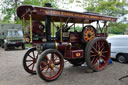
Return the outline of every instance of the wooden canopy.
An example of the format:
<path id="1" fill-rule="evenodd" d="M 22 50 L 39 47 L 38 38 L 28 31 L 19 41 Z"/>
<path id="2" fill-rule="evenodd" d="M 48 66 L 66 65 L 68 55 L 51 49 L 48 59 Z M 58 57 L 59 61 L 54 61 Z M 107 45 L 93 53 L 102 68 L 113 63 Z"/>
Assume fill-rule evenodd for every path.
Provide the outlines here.
<path id="1" fill-rule="evenodd" d="M 45 16 L 50 16 L 52 21 L 59 22 L 60 22 L 60 18 L 63 22 L 66 22 L 68 19 L 68 22 L 73 23 L 89 23 L 100 20 L 106 21 L 110 21 L 114 22 L 118 19 L 110 16 L 106 16 L 99 14 L 93 13 L 89 13 L 85 12 L 87 13 L 76 12 L 63 10 L 50 8 L 44 7 L 40 7 L 28 5 L 21 5 L 23 6 L 19 6 L 17 9 L 17 16 L 21 19 L 29 20 L 30 19 L 30 15 L 32 16 L 32 20 L 38 20 L 43 21 L 45 20 Z"/>

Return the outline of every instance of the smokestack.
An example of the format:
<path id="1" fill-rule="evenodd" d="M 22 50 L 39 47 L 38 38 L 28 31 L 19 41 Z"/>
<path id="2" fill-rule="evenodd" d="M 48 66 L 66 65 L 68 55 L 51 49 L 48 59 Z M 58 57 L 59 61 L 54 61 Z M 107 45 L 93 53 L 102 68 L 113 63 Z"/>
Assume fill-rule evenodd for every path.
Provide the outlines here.
<path id="1" fill-rule="evenodd" d="M 45 3 L 44 7 L 51 7 L 53 6 L 49 3 Z"/>

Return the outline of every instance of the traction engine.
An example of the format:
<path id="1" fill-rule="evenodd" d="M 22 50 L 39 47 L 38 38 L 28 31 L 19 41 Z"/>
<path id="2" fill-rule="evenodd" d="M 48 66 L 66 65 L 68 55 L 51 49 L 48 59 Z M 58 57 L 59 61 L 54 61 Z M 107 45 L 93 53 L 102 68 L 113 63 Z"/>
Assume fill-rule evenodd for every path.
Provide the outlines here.
<path id="1" fill-rule="evenodd" d="M 24 5 L 17 8 L 17 15 L 20 19 L 24 21 L 24 34 L 27 41 L 33 45 L 33 47 L 26 52 L 23 59 L 23 66 L 25 70 L 25 71 L 31 74 L 38 74 L 40 78 L 46 81 L 52 81 L 58 79 L 61 74 L 63 70 L 64 66 L 64 60 L 68 61 L 71 64 L 75 66 L 79 66 L 85 63 L 86 63 L 88 68 L 94 71 L 100 71 L 104 69 L 108 64 L 110 57 L 110 47 L 107 41 L 106 42 L 107 34 L 107 21 L 111 21 L 115 22 L 116 18 L 111 17 L 93 13 L 82 13 L 63 10 L 56 9 L 45 7 L 37 7 L 26 5 L 24 7 Z M 91 25 L 84 25 L 86 24 L 90 24 L 94 22 L 98 23 L 96 27 L 95 27 Z M 77 28 L 81 31 L 76 30 L 76 24 L 82 25 L 83 26 Z M 104 23 L 103 27 L 100 27 L 100 21 Z M 29 24 L 26 23 L 26 20 L 28 20 Z"/>

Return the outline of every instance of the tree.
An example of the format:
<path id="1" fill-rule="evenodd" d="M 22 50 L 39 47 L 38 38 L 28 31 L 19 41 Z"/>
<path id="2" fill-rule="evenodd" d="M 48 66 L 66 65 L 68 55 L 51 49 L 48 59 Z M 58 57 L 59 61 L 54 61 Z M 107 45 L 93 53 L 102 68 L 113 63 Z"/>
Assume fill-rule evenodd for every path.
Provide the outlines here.
<path id="1" fill-rule="evenodd" d="M 114 34 L 125 34 L 123 33 L 127 30 L 125 29 L 128 28 L 128 25 L 127 24 L 117 23 L 110 23 L 109 26 L 110 24 L 109 29 L 109 33 Z"/>
<path id="2" fill-rule="evenodd" d="M 12 1 L 8 0 L 4 0 L 3 3 L 0 4 L 1 5 L 2 5 L 1 11 L 2 9 L 2 14 L 4 14 L 3 18 L 3 22 L 16 21 L 17 21 L 16 9 L 18 5 L 19 6 L 21 3 L 21 1 L 19 0 L 10 0 Z"/>
<path id="3" fill-rule="evenodd" d="M 56 8 L 56 4 L 53 2 L 56 0 L 23 0 L 25 1 L 17 0 L 10 0 L 12 1 L 8 0 L 4 0 L 4 1 L 0 3 L 0 4 L 2 7 L 0 10 L 2 10 L 2 14 L 4 14 L 2 21 L 2 22 L 9 23 L 11 22 L 16 23 L 21 23 L 21 22 L 18 18 L 16 14 L 16 11 L 17 7 L 23 4 L 26 4 L 40 6 L 44 6 L 45 3 L 51 3 L 54 8 Z"/>
<path id="4" fill-rule="evenodd" d="M 24 0 L 23 4 L 35 5 L 36 6 L 44 6 L 46 2 L 47 3 L 49 3 L 54 7 L 52 8 L 56 8 L 56 5 L 55 0 Z"/>
<path id="5" fill-rule="evenodd" d="M 84 8 L 89 12 L 93 12 L 100 13 L 111 16 L 123 16 L 123 15 L 128 13 L 128 11 L 123 7 L 128 6 L 128 3 L 126 3 L 127 1 L 126 0 L 122 0 L 122 2 L 119 0 L 106 0 L 108 1 L 104 0 L 88 0 L 88 6 Z"/>
<path id="6" fill-rule="evenodd" d="M 110 16 L 119 17 L 124 15 L 128 13 L 128 10 L 124 8 L 126 7 L 124 6 L 128 6 L 128 3 L 126 3 L 127 1 L 126 0 L 122 0 L 122 2 L 119 0 L 88 0 L 87 2 L 86 0 L 86 5 L 84 5 L 85 9 L 89 12 L 101 13 L 102 14 Z M 124 33 L 125 30 L 128 26 L 127 24 L 124 24 L 120 22 L 118 23 L 110 23 L 109 26 L 109 33 L 116 33 L 117 34 Z"/>

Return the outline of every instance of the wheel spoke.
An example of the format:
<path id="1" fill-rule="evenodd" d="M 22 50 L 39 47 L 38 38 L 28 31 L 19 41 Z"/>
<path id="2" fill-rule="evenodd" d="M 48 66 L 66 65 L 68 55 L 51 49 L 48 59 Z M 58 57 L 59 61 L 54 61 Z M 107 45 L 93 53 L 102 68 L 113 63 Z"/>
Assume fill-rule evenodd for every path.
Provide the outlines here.
<path id="1" fill-rule="evenodd" d="M 91 61 L 91 63 L 93 63 L 96 57 L 93 57 Z"/>
<path id="2" fill-rule="evenodd" d="M 90 56 L 92 57 L 97 56 L 97 54 L 93 54 L 93 55 Z"/>
<path id="3" fill-rule="evenodd" d="M 99 51 L 104 45 L 104 41 L 101 45 Z"/>
<path id="4" fill-rule="evenodd" d="M 42 61 L 42 64 L 46 66 L 47 64 L 48 66 L 48 63 L 44 61 Z"/>
<path id="5" fill-rule="evenodd" d="M 98 46 L 96 41 L 96 49 L 98 49 Z"/>
<path id="6" fill-rule="evenodd" d="M 97 62 L 98 58 L 97 56 L 95 60 L 93 63 L 94 64 Z"/>
<path id="7" fill-rule="evenodd" d="M 33 71 L 35 64 L 36 63 L 33 63 L 32 70 Z"/>
<path id="8" fill-rule="evenodd" d="M 60 64 L 60 60 L 59 62 L 54 62 L 55 65 L 59 65 Z"/>
<path id="9" fill-rule="evenodd" d="M 42 73 L 45 74 L 46 74 L 49 68 L 50 67 L 47 67 L 45 72 Z"/>
<path id="10" fill-rule="evenodd" d="M 47 55 L 46 57 L 50 64 L 51 61 Z"/>
<path id="11" fill-rule="evenodd" d="M 52 69 L 50 69 L 49 77 L 53 76 L 52 75 Z"/>
<path id="12" fill-rule="evenodd" d="M 31 64 L 26 67 L 29 67 L 33 64 L 35 63 L 33 61 Z"/>
<path id="13" fill-rule="evenodd" d="M 103 52 L 104 48 L 104 47 L 99 51 Z"/>
<path id="14" fill-rule="evenodd" d="M 33 62 L 33 60 L 26 60 L 26 62 Z"/>
<path id="15" fill-rule="evenodd" d="M 44 69 L 49 68 L 48 66 L 44 66 L 46 67 L 41 67 L 40 69 L 41 73 Z"/>
<path id="16" fill-rule="evenodd" d="M 89 52 L 93 53 L 97 53 L 98 52 L 92 51 Z"/>
<path id="17" fill-rule="evenodd" d="M 54 61 L 58 60 L 57 59 L 57 56 L 56 55 Z"/>
<path id="18" fill-rule="evenodd" d="M 35 54 L 33 50 L 32 54 L 33 52 L 33 56 L 35 59 Z"/>
<path id="19" fill-rule="evenodd" d="M 28 56 L 33 59 L 35 59 L 29 54 Z"/>
<path id="20" fill-rule="evenodd" d="M 104 51 L 101 53 L 108 53 L 108 51 Z"/>
<path id="21" fill-rule="evenodd" d="M 100 42 L 98 42 L 98 52 L 100 49 Z"/>
<path id="22" fill-rule="evenodd" d="M 104 59 L 106 59 L 106 56 L 102 56 L 104 55 L 100 56 Z"/>
<path id="23" fill-rule="evenodd" d="M 52 70 L 55 75 L 56 73 L 54 69 L 53 68 Z"/>
<path id="24" fill-rule="evenodd" d="M 55 56 L 54 63 L 56 65 L 60 64 L 60 59 L 59 61 L 58 56 Z"/>
<path id="25" fill-rule="evenodd" d="M 59 70 L 60 68 L 61 67 L 56 67 L 55 65 L 55 68 Z"/>
<path id="26" fill-rule="evenodd" d="M 91 47 L 93 48 L 95 52 L 99 52 L 94 48 L 94 46 Z"/>

